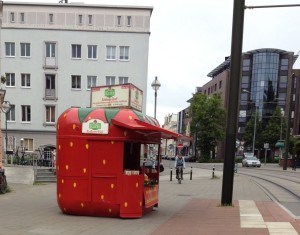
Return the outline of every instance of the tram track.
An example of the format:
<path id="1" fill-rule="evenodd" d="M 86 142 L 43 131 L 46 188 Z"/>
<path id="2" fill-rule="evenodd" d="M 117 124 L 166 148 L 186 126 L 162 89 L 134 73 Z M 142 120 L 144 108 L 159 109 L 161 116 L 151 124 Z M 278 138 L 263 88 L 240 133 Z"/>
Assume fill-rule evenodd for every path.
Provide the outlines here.
<path id="1" fill-rule="evenodd" d="M 239 172 L 240 175 L 244 175 L 248 177 L 251 177 L 251 180 L 261 188 L 262 188 L 267 195 L 274 201 L 276 201 L 280 203 L 283 202 L 282 197 L 286 198 L 290 198 L 287 195 L 279 197 L 278 195 L 282 195 L 277 191 L 279 190 L 270 190 L 271 187 L 269 185 L 269 187 L 264 183 L 259 182 L 261 181 L 266 182 L 275 186 L 280 190 L 282 190 L 292 196 L 296 201 L 300 203 L 300 194 L 287 187 L 282 185 L 282 184 L 275 182 L 274 181 L 274 180 L 267 179 L 263 177 L 251 174 L 248 174 L 243 172 Z M 290 182 L 295 184 L 299 186 L 292 187 L 295 188 L 299 187 L 300 183 L 297 181 L 291 181 L 290 179 Z M 269 176 L 278 179 L 282 179 L 279 177 L 277 177 L 273 175 L 271 175 Z"/>

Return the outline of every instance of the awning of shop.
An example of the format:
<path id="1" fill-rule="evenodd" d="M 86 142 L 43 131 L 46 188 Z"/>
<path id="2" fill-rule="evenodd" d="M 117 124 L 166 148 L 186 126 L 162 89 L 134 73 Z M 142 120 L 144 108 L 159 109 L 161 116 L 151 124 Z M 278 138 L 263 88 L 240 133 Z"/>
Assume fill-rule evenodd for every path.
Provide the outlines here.
<path id="1" fill-rule="evenodd" d="M 277 142 L 275 145 L 275 148 L 284 148 L 284 142 L 280 141 L 281 142 Z"/>
<path id="2" fill-rule="evenodd" d="M 181 137 L 181 135 L 175 132 L 170 131 L 154 125 L 135 119 L 129 122 L 121 121 L 113 119 L 111 120 L 112 124 L 123 127 L 129 129 L 137 131 L 141 131 L 145 133 L 150 135 L 153 134 L 160 134 L 161 136 L 161 138 L 168 139 L 176 139 Z"/>

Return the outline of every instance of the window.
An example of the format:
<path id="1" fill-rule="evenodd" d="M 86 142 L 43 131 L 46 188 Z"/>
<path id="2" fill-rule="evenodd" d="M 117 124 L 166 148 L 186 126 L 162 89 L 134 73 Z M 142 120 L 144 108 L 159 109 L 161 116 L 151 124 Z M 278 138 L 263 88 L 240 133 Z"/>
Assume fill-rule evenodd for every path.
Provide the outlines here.
<path id="1" fill-rule="evenodd" d="M 128 77 L 119 77 L 119 84 L 123 84 L 128 83 Z"/>
<path id="2" fill-rule="evenodd" d="M 131 26 L 131 16 L 127 16 L 127 26 Z"/>
<path id="3" fill-rule="evenodd" d="M 219 89 L 223 88 L 222 87 L 222 81 L 223 80 L 219 81 Z"/>
<path id="4" fill-rule="evenodd" d="M 33 139 L 25 138 L 24 137 L 24 142 L 23 143 L 26 151 L 34 151 L 33 143 Z"/>
<path id="5" fill-rule="evenodd" d="M 73 75 L 71 76 L 72 82 L 72 89 L 81 89 L 81 76 L 77 75 Z"/>
<path id="6" fill-rule="evenodd" d="M 29 88 L 31 86 L 30 81 L 30 74 L 21 74 L 21 87 L 25 87 Z"/>
<path id="7" fill-rule="evenodd" d="M 109 60 L 115 60 L 116 58 L 116 46 L 107 46 L 106 49 L 106 59 Z"/>
<path id="8" fill-rule="evenodd" d="M 54 23 L 54 16 L 51 12 L 49 15 L 49 23 Z"/>
<path id="9" fill-rule="evenodd" d="M 78 24 L 81 25 L 83 24 L 83 15 L 78 15 Z"/>
<path id="10" fill-rule="evenodd" d="M 20 43 L 21 53 L 21 57 L 30 57 L 30 43 Z"/>
<path id="11" fill-rule="evenodd" d="M 91 89 L 89 88 L 94 87 L 96 86 L 96 82 L 97 78 L 96 76 L 87 76 L 87 89 Z"/>
<path id="12" fill-rule="evenodd" d="M 15 55 L 15 43 L 13 42 L 5 42 L 5 55 L 8 57 L 14 57 Z"/>
<path id="13" fill-rule="evenodd" d="M 45 79 L 45 87 L 46 85 L 45 92 L 45 98 L 48 99 L 52 99 L 56 97 L 55 86 L 55 75 L 53 74 L 46 74 L 45 77 L 46 81 Z"/>
<path id="14" fill-rule="evenodd" d="M 121 16 L 117 16 L 117 26 L 121 26 Z"/>
<path id="15" fill-rule="evenodd" d="M 10 110 L 7 114 L 7 121 L 15 121 L 15 105 L 10 104 Z"/>
<path id="16" fill-rule="evenodd" d="M 22 122 L 30 122 L 31 120 L 31 106 L 29 105 L 21 105 L 21 113 L 22 117 L 21 118 Z"/>
<path id="17" fill-rule="evenodd" d="M 106 76 L 106 85 L 115 85 L 115 77 L 113 76 Z"/>
<path id="18" fill-rule="evenodd" d="M 93 15 L 88 15 L 88 25 L 93 25 Z"/>
<path id="19" fill-rule="evenodd" d="M 97 59 L 97 46 L 95 45 L 88 45 L 88 59 Z"/>
<path id="20" fill-rule="evenodd" d="M 250 69 L 250 59 L 244 59 L 243 62 L 243 69 L 241 70 L 245 71 L 249 71 Z"/>
<path id="21" fill-rule="evenodd" d="M 75 59 L 73 58 L 80 59 L 81 57 L 81 45 L 77 44 L 72 44 L 72 58 Z"/>
<path id="22" fill-rule="evenodd" d="M 15 22 L 15 14 L 16 13 L 12 12 L 10 14 L 10 21 L 11 23 Z"/>
<path id="23" fill-rule="evenodd" d="M 118 59 L 123 60 L 129 60 L 129 46 L 120 46 L 120 58 Z"/>
<path id="24" fill-rule="evenodd" d="M 281 64 L 280 69 L 283 70 L 288 70 L 288 59 L 281 59 Z"/>
<path id="25" fill-rule="evenodd" d="M 20 13 L 20 22 L 23 23 L 25 22 L 25 13 Z"/>
<path id="26" fill-rule="evenodd" d="M 55 106 L 47 106 L 46 104 L 46 123 L 55 123 Z"/>
<path id="27" fill-rule="evenodd" d="M 47 42 L 45 43 L 46 45 L 46 57 L 50 58 L 54 58 L 55 56 L 55 48 L 56 44 L 51 42 Z"/>
<path id="28" fill-rule="evenodd" d="M 13 73 L 6 73 L 6 87 L 15 87 L 15 74 Z"/>

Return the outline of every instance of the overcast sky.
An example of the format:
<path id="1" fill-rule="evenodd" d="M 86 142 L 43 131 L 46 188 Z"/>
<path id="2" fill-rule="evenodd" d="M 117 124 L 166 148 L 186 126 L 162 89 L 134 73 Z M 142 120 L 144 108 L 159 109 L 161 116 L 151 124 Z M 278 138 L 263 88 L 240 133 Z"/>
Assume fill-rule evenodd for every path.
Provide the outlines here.
<path id="1" fill-rule="evenodd" d="M 151 30 L 149 50 L 147 115 L 154 116 L 154 92 L 150 85 L 156 75 L 161 83 L 157 98 L 157 118 L 161 125 L 163 124 L 164 116 L 172 113 L 176 113 L 189 106 L 186 101 L 191 98 L 197 86 L 202 86 L 211 79 L 206 75 L 224 61 L 225 56 L 230 56 L 233 7 L 233 0 L 152 0 L 69 0 L 69 2 L 83 2 L 87 4 L 134 5 L 150 6 L 154 8 L 151 18 Z M 276 48 L 297 53 L 300 51 L 300 7 L 286 7 L 284 8 L 250 9 L 245 10 L 243 52 L 261 48 Z M 300 4 L 300 0 L 245 0 L 246 6 L 292 4 Z M 56 3 L 59 1 L 47 0 L 31 0 L 30 2 L 47 2 Z M 300 59 L 295 63 L 294 68 L 300 68 Z M 23 0 L 15 2 L 28 2 Z"/>

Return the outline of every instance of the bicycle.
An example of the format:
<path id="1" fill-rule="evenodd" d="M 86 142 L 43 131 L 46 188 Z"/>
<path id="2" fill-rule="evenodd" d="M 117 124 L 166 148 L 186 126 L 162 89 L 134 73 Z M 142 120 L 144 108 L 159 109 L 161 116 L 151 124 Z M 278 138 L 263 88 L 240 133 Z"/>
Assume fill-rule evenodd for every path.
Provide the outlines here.
<path id="1" fill-rule="evenodd" d="M 183 180 L 183 166 L 177 166 L 176 169 L 176 179 L 178 179 L 178 183 L 181 184 L 181 180 Z"/>
<path id="2" fill-rule="evenodd" d="M 5 192 L 6 194 L 7 188 L 7 183 L 5 174 L 5 170 L 4 169 L 0 169 L 0 193 L 4 194 Z"/>

